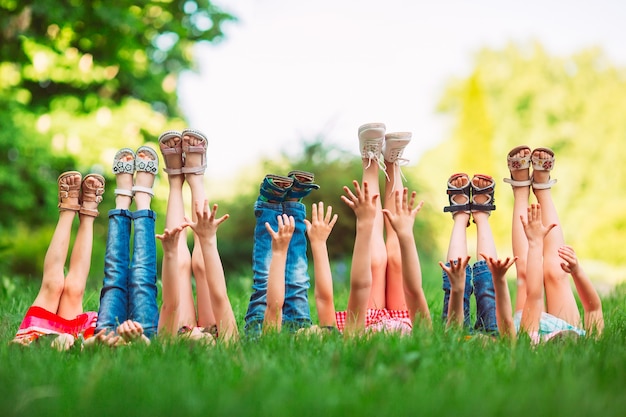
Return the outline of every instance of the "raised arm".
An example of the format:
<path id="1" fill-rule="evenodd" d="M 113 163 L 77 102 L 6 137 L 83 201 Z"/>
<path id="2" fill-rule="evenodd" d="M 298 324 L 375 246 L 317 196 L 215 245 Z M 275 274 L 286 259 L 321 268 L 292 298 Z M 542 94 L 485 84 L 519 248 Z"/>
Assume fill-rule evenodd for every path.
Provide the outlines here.
<path id="1" fill-rule="evenodd" d="M 449 279 L 451 288 L 450 293 L 446 326 L 449 327 L 462 327 L 464 320 L 464 312 L 463 301 L 465 289 L 466 273 L 466 268 L 470 260 L 470 256 L 467 256 L 449 260 L 449 266 L 439 261 L 439 266 L 445 271 Z"/>
<path id="2" fill-rule="evenodd" d="M 492 279 L 495 291 L 496 307 L 496 317 L 498 329 L 501 337 L 516 339 L 516 332 L 514 322 L 512 316 L 512 306 L 510 294 L 506 277 L 506 273 L 511 266 L 516 262 L 517 258 L 495 259 L 483 253 L 479 254 L 484 258 L 492 275 Z"/>
<path id="3" fill-rule="evenodd" d="M 332 215 L 332 207 L 328 206 L 325 214 L 323 201 L 312 205 L 311 216 L 311 221 L 305 220 L 307 234 L 310 244 L 314 264 L 315 294 L 315 300 L 320 326 L 324 327 L 328 326 L 337 327 L 334 303 L 332 276 L 327 246 L 327 240 L 338 218 L 337 214 Z"/>
<path id="4" fill-rule="evenodd" d="M 396 233 L 400 247 L 402 267 L 403 286 L 410 317 L 414 325 L 417 319 L 431 328 L 432 322 L 428 306 L 422 286 L 422 275 L 419 257 L 414 237 L 413 228 L 415 219 L 424 202 L 416 203 L 416 194 L 414 190 L 409 197 L 408 188 L 405 187 L 402 192 L 395 190 L 395 211 L 383 209 L 383 213 Z"/>
<path id="5" fill-rule="evenodd" d="M 238 338 L 238 329 L 230 301 L 227 294 L 224 272 L 217 245 L 217 228 L 230 216 L 227 214 L 217 218 L 217 203 L 210 210 L 208 200 L 203 203 L 196 201 L 195 208 L 197 219 L 197 223 L 187 222 L 199 238 L 204 261 L 207 281 L 210 292 L 211 303 L 217 323 L 219 339 L 228 342 Z"/>
<path id="6" fill-rule="evenodd" d="M 604 323 L 601 300 L 595 288 L 588 277 L 586 273 L 580 265 L 574 250 L 571 246 L 565 245 L 558 249 L 558 253 L 562 260 L 561 266 L 564 271 L 572 275 L 576 288 L 584 310 L 584 326 L 586 331 L 592 335 L 600 335 L 603 331 L 604 327 Z"/>
<path id="7" fill-rule="evenodd" d="M 345 195 L 341 196 L 342 200 L 353 210 L 356 216 L 356 232 L 350 277 L 350 292 L 348 301 L 347 318 L 344 334 L 351 335 L 364 330 L 367 311 L 367 307 L 372 285 L 371 258 L 371 241 L 376 210 L 376 202 L 379 198 L 379 194 L 370 195 L 368 183 L 364 181 L 361 187 L 357 181 L 353 181 L 354 193 L 348 187 L 344 186 Z"/>
<path id="8" fill-rule="evenodd" d="M 281 215 L 277 216 L 278 230 L 274 231 L 268 222 L 265 223 L 266 230 L 270 235 L 272 239 L 271 250 L 271 260 L 268 275 L 266 299 L 266 309 L 264 317 L 263 332 L 281 331 L 282 311 L 285 295 L 285 273 L 288 248 L 295 229 L 295 221 L 293 216 Z"/>
<path id="9" fill-rule="evenodd" d="M 538 337 L 540 319 L 543 308 L 543 289 L 544 285 L 543 272 L 543 254 L 544 238 L 557 224 L 551 224 L 546 226 L 542 224 L 541 208 L 539 204 L 531 204 L 527 210 L 527 220 L 520 216 L 525 233 L 528 241 L 527 270 L 526 283 L 527 291 L 527 298 L 522 313 L 520 329 L 528 334 L 533 338 Z"/>

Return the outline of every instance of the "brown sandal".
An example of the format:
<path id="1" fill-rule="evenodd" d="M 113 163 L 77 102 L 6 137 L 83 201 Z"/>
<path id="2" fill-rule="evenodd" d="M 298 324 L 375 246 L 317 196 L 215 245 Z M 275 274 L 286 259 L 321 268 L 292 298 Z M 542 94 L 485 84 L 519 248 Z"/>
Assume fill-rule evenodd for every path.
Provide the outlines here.
<path id="1" fill-rule="evenodd" d="M 89 202 L 95 202 L 99 204 L 102 200 L 102 195 L 104 194 L 105 178 L 101 175 L 92 173 L 87 175 L 82 181 L 81 185 L 82 197 L 82 202 L 88 201 Z M 87 215 L 93 217 L 98 217 L 99 213 L 98 209 L 93 209 L 84 207 L 81 202 L 80 214 Z M 88 183 L 86 181 L 88 177 L 93 177 L 99 180 L 101 184 L 100 186 L 93 187 Z"/>
<path id="2" fill-rule="evenodd" d="M 66 199 L 73 198 L 79 199 L 81 184 L 72 185 L 72 186 L 60 181 L 65 178 L 77 175 L 81 176 L 80 172 L 74 171 L 68 171 L 63 173 L 59 176 L 57 181 L 58 187 L 58 207 L 60 211 L 79 211 L 82 207 L 78 204 L 72 204 L 67 202 Z"/>

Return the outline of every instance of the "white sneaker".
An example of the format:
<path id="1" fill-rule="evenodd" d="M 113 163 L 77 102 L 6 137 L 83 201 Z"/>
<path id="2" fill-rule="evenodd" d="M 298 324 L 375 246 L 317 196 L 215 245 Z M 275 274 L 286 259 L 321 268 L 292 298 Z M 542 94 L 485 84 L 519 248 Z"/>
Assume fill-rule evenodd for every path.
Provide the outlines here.
<path id="1" fill-rule="evenodd" d="M 382 153 L 385 161 L 389 163 L 394 163 L 400 165 L 405 165 L 410 161 L 407 159 L 402 157 L 403 151 L 410 141 L 412 137 L 412 132 L 396 132 L 386 134 L 385 137 L 384 147 Z"/>
<path id="2" fill-rule="evenodd" d="M 386 127 L 383 123 L 368 123 L 359 127 L 358 132 L 361 155 L 363 159 L 368 159 L 369 161 L 368 168 L 373 159 L 380 166 L 382 163 L 381 156 Z"/>

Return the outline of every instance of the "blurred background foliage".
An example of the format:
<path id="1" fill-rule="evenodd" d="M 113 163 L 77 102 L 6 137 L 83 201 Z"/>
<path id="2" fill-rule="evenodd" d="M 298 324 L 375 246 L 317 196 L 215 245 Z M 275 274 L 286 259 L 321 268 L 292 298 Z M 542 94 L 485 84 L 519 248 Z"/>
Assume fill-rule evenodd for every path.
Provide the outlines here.
<path id="1" fill-rule="evenodd" d="M 218 42 L 223 37 L 222 26 L 237 20 L 206 0 L 116 1 L 41 0 L 35 1 L 0 0 L 0 165 L 0 273 L 25 275 L 40 280 L 42 261 L 57 218 L 56 176 L 66 169 L 103 173 L 109 181 L 100 213 L 112 208 L 114 181 L 109 166 L 116 149 L 154 143 L 161 132 L 188 126 L 178 106 L 177 83 L 180 72 L 194 69 L 192 46 L 199 42 Z M 501 179 L 507 176 L 506 153 L 518 144 L 552 147 L 557 155 L 554 195 L 565 228 L 566 238 L 591 265 L 600 265 L 614 277 L 623 274 L 617 267 L 625 264 L 624 239 L 626 220 L 623 189 L 626 181 L 623 146 L 626 141 L 626 70 L 612 66 L 600 49 L 585 50 L 568 58 L 551 56 L 538 43 L 512 44 L 500 50 L 485 49 L 476 53 L 473 72 L 465 78 L 450 80 L 436 108 L 450 122 L 450 137 L 419 157 L 405 154 L 414 163 L 402 169 L 409 184 L 426 203 L 416 225 L 416 238 L 423 262 L 434 263 L 444 257 L 451 224 L 449 214 L 443 214 L 446 178 L 453 172 L 486 173 L 497 178 L 496 205 L 491 221 L 501 255 L 510 255 L 512 195 Z M 271 160 L 262 160 L 235 177 L 206 179 L 210 198 L 214 188 L 235 190 L 219 196 L 220 212 L 231 214 L 231 218 L 220 230 L 220 249 L 228 276 L 249 275 L 254 221 L 252 208 L 262 176 L 268 172 L 285 174 L 295 168 L 316 172 L 321 189 L 309 197 L 309 203 L 321 200 L 333 206 L 340 219 L 328 244 L 337 265 L 345 265 L 352 252 L 355 219 L 339 198 L 343 186 L 361 177 L 360 161 L 353 149 L 349 153 L 326 143 L 324 136 L 312 138 L 293 138 L 303 144 L 295 155 L 284 153 Z M 96 223 L 91 285 L 100 286 L 107 229 L 104 215 Z M 165 176 L 157 179 L 154 208 L 159 214 L 157 230 L 163 230 L 167 193 Z M 470 247 L 475 236 L 470 228 Z"/>

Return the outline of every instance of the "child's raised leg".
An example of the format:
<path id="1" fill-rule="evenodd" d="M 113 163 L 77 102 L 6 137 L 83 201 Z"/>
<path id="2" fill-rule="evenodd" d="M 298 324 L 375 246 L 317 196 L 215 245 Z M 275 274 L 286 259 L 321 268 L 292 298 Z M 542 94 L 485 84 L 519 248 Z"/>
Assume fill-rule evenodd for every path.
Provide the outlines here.
<path id="1" fill-rule="evenodd" d="M 466 230 L 469 224 L 470 214 L 470 180 L 468 175 L 464 173 L 453 174 L 448 180 L 447 189 L 450 205 L 443 209 L 452 213 L 453 219 L 453 226 L 447 252 L 447 267 L 452 267 L 461 260 L 468 262 L 467 234 Z M 451 300 L 451 295 L 463 294 L 463 323 L 465 327 L 470 327 L 470 297 L 472 293 L 471 276 L 471 271 L 468 265 L 464 270 L 464 280 L 455 285 L 450 280 L 450 276 L 444 267 L 442 273 L 444 296 L 443 302 L 442 319 L 447 322 L 449 313 L 452 305 L 457 306 L 456 300 Z"/>
<path id="2" fill-rule="evenodd" d="M 64 268 L 69 248 L 72 227 L 76 212 L 80 209 L 79 196 L 82 176 L 77 171 L 72 171 L 61 174 L 58 179 L 59 197 L 59 218 L 44 259 L 42 283 L 38 294 L 33 302 L 33 306 L 41 307 L 53 313 L 57 313 L 64 286 L 65 275 Z"/>
<path id="3" fill-rule="evenodd" d="M 494 195 L 495 181 L 491 177 L 484 175 L 475 175 L 472 179 L 472 216 L 477 228 L 477 248 L 476 261 L 472 268 L 473 289 L 476 300 L 476 323 L 473 329 L 489 333 L 496 333 L 498 329 L 497 324 L 495 290 L 492 275 L 487 263 L 483 258 L 485 255 L 489 258 L 497 259 L 496 247 L 489 221 L 491 210 L 495 210 Z"/>
<path id="4" fill-rule="evenodd" d="M 70 265 L 64 285 L 63 293 L 60 299 L 58 313 L 63 318 L 72 319 L 83 312 L 83 297 L 90 269 L 93 243 L 93 227 L 95 219 L 98 215 L 97 207 L 102 200 L 102 196 L 104 192 L 105 180 L 100 174 L 89 174 L 83 180 L 81 185 L 82 191 L 82 204 L 79 216 L 80 222 L 70 260 Z"/>
<path id="5" fill-rule="evenodd" d="M 191 190 L 191 202 L 202 201 L 207 199 L 204 187 L 204 173 L 206 166 L 206 154 L 207 140 L 205 136 L 199 132 L 194 130 L 187 130 L 182 133 L 183 147 L 186 151 L 185 168 L 184 166 L 185 178 Z M 196 285 L 196 293 L 197 323 L 199 327 L 210 328 L 216 324 L 215 317 L 211 305 L 209 290 L 200 243 L 196 235 L 194 233 L 194 247 L 191 254 L 191 266 Z M 195 222 L 195 211 L 192 209 L 192 218 Z M 196 150 L 191 153 L 190 150 Z"/>
<path id="6" fill-rule="evenodd" d="M 379 197 L 376 201 L 376 216 L 374 220 L 373 227 L 370 258 L 371 264 L 372 285 L 368 307 L 380 309 L 386 307 L 386 295 L 387 253 L 384 237 L 384 221 L 381 202 Z M 385 126 L 381 123 L 371 123 L 359 126 L 359 138 L 363 169 L 362 182 L 367 182 L 370 195 L 380 194 L 379 177 L 379 169 L 385 169 L 382 160 L 382 150 L 385 132 Z"/>
<path id="7" fill-rule="evenodd" d="M 407 310 L 407 305 L 404 293 L 402 271 L 402 261 L 400 247 L 397 234 L 385 216 L 385 230 L 386 236 L 385 245 L 387 257 L 386 268 L 386 285 L 385 304 L 386 308 L 393 310 Z M 387 174 L 386 178 L 384 200 L 384 208 L 395 211 L 395 190 L 403 190 L 401 167 L 401 163 L 407 161 L 400 157 L 411 138 L 411 132 L 386 133 L 383 154 Z"/>
<path id="8" fill-rule="evenodd" d="M 530 156 L 531 152 L 528 146 L 523 145 L 515 148 L 510 151 L 507 157 L 507 163 L 512 178 L 503 180 L 511 185 L 514 198 L 514 202 L 512 218 L 512 249 L 515 259 L 517 284 L 516 294 L 515 311 L 522 311 L 526 301 L 526 280 L 528 241 L 524 232 L 522 223 L 519 218 L 526 219 L 530 193 L 530 186 L 532 181 L 530 177 Z"/>
<path id="9" fill-rule="evenodd" d="M 556 182 L 550 178 L 550 172 L 554 165 L 554 154 L 550 149 L 544 148 L 534 149 L 531 156 L 533 165 L 533 192 L 541 208 L 542 221 L 544 225 L 557 224 L 544 239 L 543 265 L 544 283 L 546 296 L 547 312 L 566 321 L 574 326 L 582 328 L 580 315 L 572 289 L 568 274 L 561 268 L 561 259 L 558 253 L 559 248 L 565 245 L 565 241 L 558 214 L 551 195 L 551 186 Z"/>

